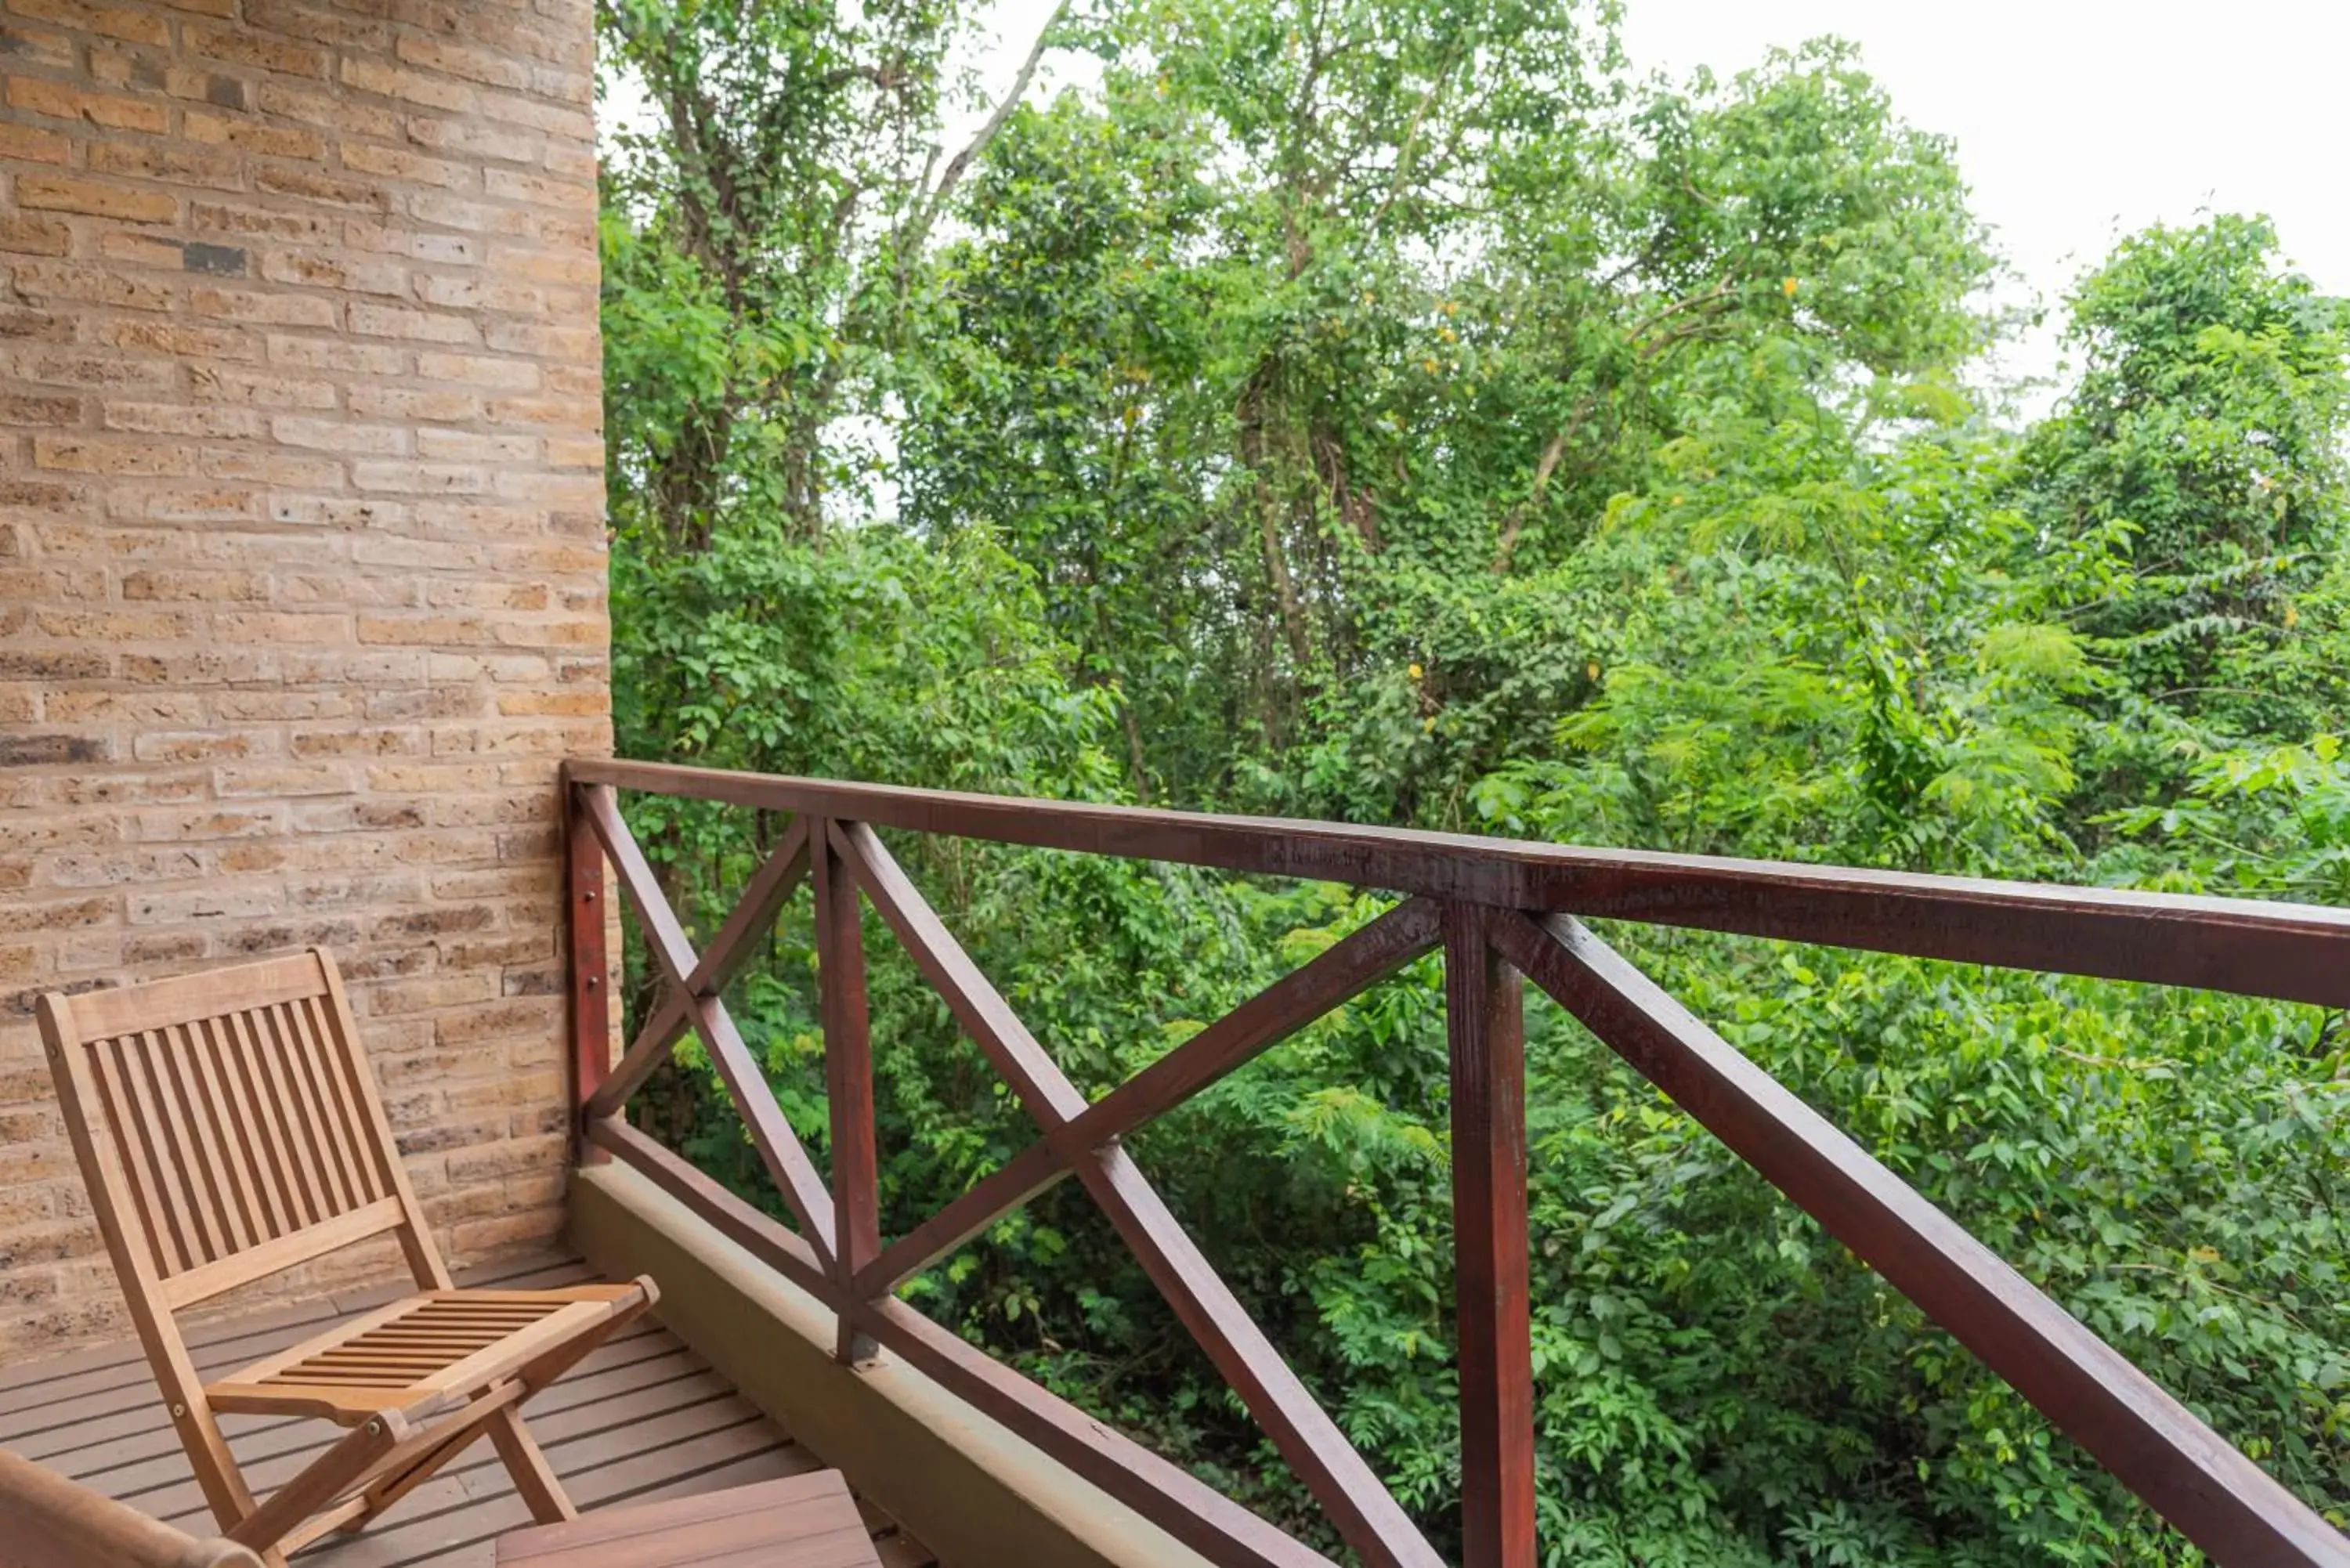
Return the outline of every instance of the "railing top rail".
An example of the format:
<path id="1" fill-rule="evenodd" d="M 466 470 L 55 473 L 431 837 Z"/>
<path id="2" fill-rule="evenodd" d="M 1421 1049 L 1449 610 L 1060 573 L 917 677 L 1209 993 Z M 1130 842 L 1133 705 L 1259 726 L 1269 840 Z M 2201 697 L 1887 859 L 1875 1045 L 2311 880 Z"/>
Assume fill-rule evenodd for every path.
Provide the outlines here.
<path id="1" fill-rule="evenodd" d="M 1405 829 L 996 796 L 613 760 L 573 759 L 565 763 L 568 782 L 865 822 L 871 825 L 993 842 L 1326 880 L 1525 910 L 1556 911 L 2026 970 L 2201 988 L 2331 1006 L 2350 1006 L 2350 910 L 2306 905 L 1920 875 L 1869 869 L 1589 847 Z"/>

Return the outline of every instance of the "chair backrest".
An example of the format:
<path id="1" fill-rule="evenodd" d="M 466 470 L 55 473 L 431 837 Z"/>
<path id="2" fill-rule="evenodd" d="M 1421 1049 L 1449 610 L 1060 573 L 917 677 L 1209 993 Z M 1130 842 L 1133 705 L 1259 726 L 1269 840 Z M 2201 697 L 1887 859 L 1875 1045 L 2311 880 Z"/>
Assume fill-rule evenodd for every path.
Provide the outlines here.
<path id="1" fill-rule="evenodd" d="M 395 1231 L 420 1286 L 444 1289 L 450 1282 L 406 1176 L 332 958 L 316 948 L 307 953 L 124 988 L 40 999 L 39 1015 L 53 1078 L 92 1202 L 143 1334 L 148 1306 L 171 1312 L 385 1231 Z"/>

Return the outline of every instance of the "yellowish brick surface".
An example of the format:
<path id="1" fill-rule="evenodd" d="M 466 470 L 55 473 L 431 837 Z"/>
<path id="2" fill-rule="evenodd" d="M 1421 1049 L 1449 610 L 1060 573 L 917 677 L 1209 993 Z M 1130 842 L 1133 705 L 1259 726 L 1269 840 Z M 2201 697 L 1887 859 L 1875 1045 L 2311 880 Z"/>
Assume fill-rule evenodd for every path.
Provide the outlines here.
<path id="1" fill-rule="evenodd" d="M 340 958 L 416 1183 L 459 1260 L 543 1239 L 561 1222 L 563 1064 L 555 775 L 560 756 L 608 748 L 588 0 L 0 0 L 0 1358 L 120 1328 L 122 1312 L 57 1113 L 31 1021 L 32 998 L 323 944 Z M 384 1266 L 362 1249 L 277 1286 L 288 1293 Z"/>

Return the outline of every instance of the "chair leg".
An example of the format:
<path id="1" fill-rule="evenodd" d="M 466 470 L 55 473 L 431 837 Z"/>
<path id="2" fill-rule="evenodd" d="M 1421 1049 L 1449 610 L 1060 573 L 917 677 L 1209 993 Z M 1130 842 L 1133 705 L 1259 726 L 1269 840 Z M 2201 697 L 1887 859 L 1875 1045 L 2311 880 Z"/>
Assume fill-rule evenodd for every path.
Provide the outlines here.
<path id="1" fill-rule="evenodd" d="M 404 1420 L 393 1412 L 385 1412 L 348 1433 L 227 1532 L 228 1538 L 261 1552 L 273 1552 L 315 1512 L 359 1482 L 412 1434 Z"/>
<path id="2" fill-rule="evenodd" d="M 393 1462 L 365 1489 L 361 1511 L 338 1527 L 345 1533 L 354 1533 L 451 1463 L 487 1430 L 490 1416 L 513 1405 L 525 1396 L 525 1389 L 517 1383 L 505 1385 L 483 1396 L 471 1407 L 435 1430 L 433 1439 L 402 1462 Z"/>
<path id="3" fill-rule="evenodd" d="M 516 1410 L 511 1407 L 500 1410 L 488 1423 L 489 1435 L 535 1521 L 542 1524 L 559 1522 L 577 1518 L 578 1514 Z"/>

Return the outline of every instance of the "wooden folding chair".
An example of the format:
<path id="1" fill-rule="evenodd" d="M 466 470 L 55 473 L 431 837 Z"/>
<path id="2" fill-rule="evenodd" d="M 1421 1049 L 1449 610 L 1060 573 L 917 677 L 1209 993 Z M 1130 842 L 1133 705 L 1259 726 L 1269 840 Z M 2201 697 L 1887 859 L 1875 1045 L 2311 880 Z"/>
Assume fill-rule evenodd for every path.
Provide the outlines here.
<path id="1" fill-rule="evenodd" d="M 489 1436 L 536 1519 L 547 1523 L 577 1516 L 516 1407 L 656 1300 L 651 1280 L 538 1291 L 456 1290 L 430 1234 L 393 1141 L 337 968 L 324 950 L 109 992 L 42 997 L 38 1015 L 65 1120 L 132 1317 L 196 1477 L 224 1533 L 281 1568 L 286 1555 L 332 1530 L 355 1531 L 450 1462 L 478 1437 Z M 173 1315 L 194 1303 L 388 1231 L 396 1236 L 420 1292 L 209 1385 L 200 1381 Z M 349 1430 L 266 1501 L 255 1501 L 215 1419 L 228 1412 L 324 1417 Z"/>

